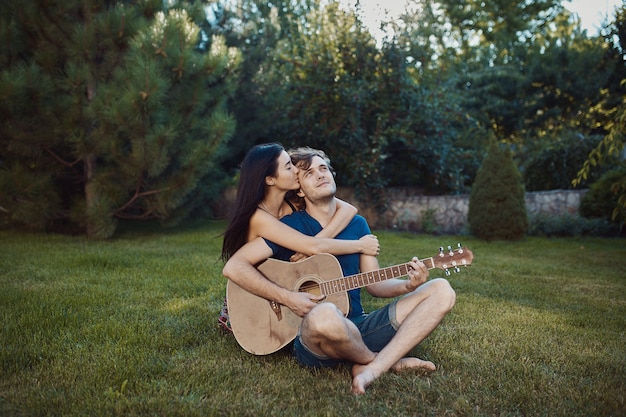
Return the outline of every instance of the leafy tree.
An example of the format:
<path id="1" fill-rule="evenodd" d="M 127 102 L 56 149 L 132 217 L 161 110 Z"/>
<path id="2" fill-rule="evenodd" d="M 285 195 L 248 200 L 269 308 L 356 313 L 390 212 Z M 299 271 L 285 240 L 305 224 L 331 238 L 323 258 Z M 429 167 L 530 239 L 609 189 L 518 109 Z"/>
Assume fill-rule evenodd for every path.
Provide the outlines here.
<path id="1" fill-rule="evenodd" d="M 522 173 L 526 191 L 536 191 L 573 188 L 572 183 L 572 178 L 576 177 L 578 171 L 592 149 L 597 146 L 601 137 L 597 135 L 585 136 L 575 131 L 564 131 L 555 141 L 547 143 L 543 149 L 532 153 L 527 158 L 522 168 Z M 603 171 L 597 171 L 586 181 L 590 183 L 600 177 Z"/>
<path id="2" fill-rule="evenodd" d="M 272 125 L 270 136 L 289 146 L 307 145 L 324 149 L 331 155 L 334 165 L 344 179 L 341 183 L 355 186 L 360 197 L 371 197 L 374 206 L 384 201 L 383 187 L 386 183 L 380 172 L 387 140 L 381 126 L 381 108 L 376 102 L 378 92 L 378 51 L 371 35 L 364 30 L 354 14 L 341 11 L 335 2 L 324 8 L 319 7 L 309 10 L 305 18 L 300 18 L 297 30 L 290 33 L 290 38 L 281 39 L 274 53 L 273 62 L 258 79 L 269 98 L 267 103 Z"/>
<path id="3" fill-rule="evenodd" d="M 523 238 L 529 228 L 529 222 L 526 210 L 524 194 L 525 193 L 520 174 L 512 158 L 510 150 L 502 150 L 494 140 L 490 146 L 478 172 L 470 194 L 468 220 L 472 234 L 484 240 L 517 240 Z"/>
<path id="4" fill-rule="evenodd" d="M 417 7 L 418 14 L 408 14 L 403 17 L 404 26 L 399 44 L 404 46 L 409 57 L 414 60 L 422 82 L 434 79 L 444 80 L 439 84 L 456 86 L 456 106 L 481 126 L 476 131 L 486 129 L 514 146 L 514 155 L 530 179 L 534 172 L 533 166 L 557 166 L 570 173 L 577 168 L 580 158 L 573 156 L 588 152 L 589 135 L 602 134 L 600 126 L 607 126 L 596 114 L 588 118 L 589 110 L 599 98 L 601 90 L 620 69 L 619 62 L 607 53 L 607 39 L 589 38 L 558 0 L 539 2 L 525 2 L 495 1 L 491 2 L 442 0 L 437 2 L 416 0 L 411 3 Z M 561 154 L 550 151 L 558 148 L 567 148 L 567 155 L 572 157 L 564 160 Z M 569 183 L 570 178 L 557 181 L 561 185 Z M 474 143 L 474 149 L 481 151 L 480 143 Z M 544 182 L 532 180 L 533 185 Z M 555 184 L 543 184 L 553 188 Z"/>
<path id="5" fill-rule="evenodd" d="M 69 0 L 62 2 L 9 0 L 0 5 L 0 34 L 3 40 L 0 50 L 0 139 L 0 215 L 4 224 L 39 229 L 50 228 L 79 229 L 91 237 L 108 237 L 114 233 L 117 219 L 157 219 L 173 221 L 194 212 L 205 211 L 211 197 L 219 191 L 221 177 L 217 165 L 234 128 L 234 120 L 227 114 L 225 103 L 231 93 L 238 54 L 227 48 L 221 38 L 201 38 L 198 23 L 206 20 L 202 2 L 196 2 L 194 6 L 156 0 L 137 1 Z"/>
<path id="6" fill-rule="evenodd" d="M 465 89 L 468 98 L 467 107 L 486 116 L 495 133 L 513 143 L 520 143 L 533 149 L 537 147 L 533 141 L 539 141 L 539 149 L 543 142 L 555 140 L 566 129 L 588 130 L 580 127 L 579 114 L 589 108 L 610 75 L 612 68 L 607 68 L 601 60 L 604 51 L 599 40 L 590 40 L 565 26 L 560 33 L 547 33 L 543 39 L 538 35 L 527 45 L 518 47 L 510 62 L 480 69 L 467 74 Z"/>
<path id="7" fill-rule="evenodd" d="M 520 2 L 515 6 L 510 2 L 495 1 L 470 19 L 472 8 L 466 2 L 459 13 L 459 6 L 448 7 L 452 23 L 457 22 L 467 33 L 480 36 L 481 40 L 474 48 L 468 47 L 458 55 L 458 71 L 461 76 L 459 87 L 465 90 L 467 101 L 464 106 L 495 131 L 496 136 L 530 148 L 529 150 L 541 149 L 546 141 L 552 141 L 559 137 L 563 128 L 580 128 L 579 114 L 589 108 L 613 70 L 613 66 L 601 59 L 605 50 L 602 39 L 589 39 L 571 19 L 569 13 L 560 7 L 560 1 L 544 2 Z"/>
<path id="8" fill-rule="evenodd" d="M 612 78 L 611 83 L 602 92 L 602 100 L 591 109 L 590 113 L 596 115 L 595 119 L 603 126 L 607 133 L 597 147 L 591 151 L 588 158 L 583 164 L 577 176 L 572 182 L 574 186 L 578 186 L 588 179 L 595 167 L 610 164 L 617 158 L 623 159 L 623 151 L 626 139 L 626 4 L 615 10 L 615 19 L 613 24 L 609 26 L 606 35 L 607 41 L 611 46 L 607 53 L 609 59 L 617 62 L 617 69 Z M 626 222 L 626 176 L 623 171 L 617 171 L 617 175 L 609 176 L 614 180 L 611 189 L 616 198 L 616 203 L 611 216 L 613 220 L 619 222 L 623 226 Z"/>
<path id="9" fill-rule="evenodd" d="M 566 161 L 568 173 L 588 148 L 588 136 L 596 122 L 582 116 L 597 97 L 599 89 L 615 71 L 615 62 L 605 58 L 605 41 L 587 38 L 557 0 L 537 2 L 467 2 L 414 0 L 393 35 L 378 47 L 355 14 L 343 12 L 334 1 L 304 0 L 280 0 L 267 2 L 225 1 L 218 29 L 235 45 L 244 51 L 243 76 L 232 107 L 239 122 L 232 150 L 239 154 L 228 166 L 235 167 L 250 144 L 277 139 L 288 146 L 306 144 L 327 150 L 343 178 L 341 183 L 355 186 L 362 195 L 377 196 L 380 204 L 387 185 L 409 185 L 422 187 L 430 193 L 464 192 L 468 190 L 479 166 L 480 158 L 492 134 L 517 146 L 510 148 L 524 165 L 559 166 Z M 565 161 L 554 148 L 568 149 Z"/>
<path id="10" fill-rule="evenodd" d="M 400 98 L 411 96 L 410 101 L 391 98 L 391 102 L 406 110 L 407 114 L 402 129 L 410 134 L 400 135 L 390 142 L 388 153 L 394 163 L 387 166 L 386 172 L 393 185 L 416 185 L 422 187 L 430 194 L 467 192 L 481 162 L 479 156 L 488 143 L 489 131 L 477 116 L 467 111 L 465 90 L 458 87 L 463 77 L 457 70 L 453 49 L 445 42 L 455 37 L 436 3 L 427 1 L 412 1 L 413 9 L 402 15 L 401 24 L 391 22 L 387 23 L 388 28 L 393 28 L 395 36 L 385 42 L 381 49 L 403 61 L 403 69 L 395 73 L 395 77 L 404 77 Z"/>
<path id="11" fill-rule="evenodd" d="M 261 2 L 254 0 L 227 0 L 213 3 L 212 33 L 218 34 L 224 37 L 228 45 L 241 51 L 242 59 L 238 69 L 239 77 L 235 94 L 230 98 L 228 108 L 237 121 L 237 126 L 229 145 L 230 158 L 224 161 L 224 169 L 230 173 L 236 170 L 248 149 L 255 144 L 268 141 L 274 116 L 271 112 L 268 102 L 273 94 L 277 94 L 273 87 L 264 85 L 263 76 L 272 66 L 274 51 L 280 40 L 289 38 L 308 11 L 317 7 L 315 1 L 305 0 L 282 0 L 267 2 Z"/>
<path id="12" fill-rule="evenodd" d="M 428 79 L 419 76 L 420 83 L 404 68 L 403 73 L 406 80 L 399 85 L 398 96 L 388 96 L 389 102 L 385 108 L 396 106 L 397 114 L 402 114 L 404 118 L 389 120 L 390 139 L 387 149 L 388 159 L 395 163 L 386 165 L 384 172 L 391 183 L 397 186 L 420 186 L 429 194 L 460 193 L 467 192 L 480 164 L 479 153 L 486 144 L 487 133 L 461 106 L 461 100 L 454 86 L 444 80 Z M 396 48 L 389 48 L 398 55 L 403 56 Z"/>
<path id="13" fill-rule="evenodd" d="M 254 88 L 245 95 L 262 98 L 264 109 L 248 108 L 248 113 L 264 114 L 265 123 L 272 128 L 255 130 L 288 146 L 306 144 L 324 149 L 332 156 L 334 165 L 342 175 L 342 183 L 355 187 L 360 198 L 379 208 L 384 205 L 384 188 L 388 185 L 418 185 L 438 192 L 463 191 L 479 166 L 466 144 L 458 146 L 473 130 L 468 127 L 467 115 L 455 107 L 455 102 L 441 93 L 424 90 L 411 75 L 406 55 L 396 44 L 390 42 L 379 48 L 354 14 L 343 11 L 333 2 L 324 7 L 311 7 L 304 16 L 293 10 L 296 27 L 277 23 L 283 34 L 269 60 L 259 67 L 254 78 Z M 457 160 L 470 162 L 456 165 Z"/>
<path id="14" fill-rule="evenodd" d="M 459 45 L 453 48 L 459 62 L 469 63 L 480 68 L 508 63 L 515 59 L 515 52 L 520 45 L 524 45 L 538 33 L 544 32 L 548 23 L 553 22 L 558 15 L 564 11 L 560 0 L 526 1 L 495 0 L 487 2 L 480 0 L 468 0 L 461 2 L 454 0 L 438 0 L 437 4 L 446 20 L 443 24 L 449 25 L 452 37 L 447 40 L 448 45 L 453 44 Z"/>

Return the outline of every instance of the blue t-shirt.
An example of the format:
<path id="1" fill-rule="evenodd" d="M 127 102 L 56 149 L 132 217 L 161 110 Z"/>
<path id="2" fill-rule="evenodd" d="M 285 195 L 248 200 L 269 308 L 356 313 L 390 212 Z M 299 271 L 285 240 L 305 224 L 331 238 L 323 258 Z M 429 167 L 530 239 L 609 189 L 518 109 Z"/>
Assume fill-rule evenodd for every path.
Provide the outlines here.
<path id="1" fill-rule="evenodd" d="M 314 236 L 322 230 L 320 223 L 305 211 L 298 211 L 282 218 L 281 221 L 306 235 Z M 347 227 L 336 236 L 336 239 L 351 240 L 357 240 L 366 235 L 371 233 L 368 225 L 365 219 L 361 215 L 356 215 L 351 221 Z M 360 273 L 360 253 L 336 256 L 341 266 L 344 276 L 354 275 Z M 360 288 L 348 291 L 350 307 L 348 318 L 358 317 L 363 315 L 364 311 L 361 303 Z M 287 261 L 295 252 L 289 249 L 285 248 L 265 239 L 266 242 L 273 252 L 273 257 L 277 259 Z"/>

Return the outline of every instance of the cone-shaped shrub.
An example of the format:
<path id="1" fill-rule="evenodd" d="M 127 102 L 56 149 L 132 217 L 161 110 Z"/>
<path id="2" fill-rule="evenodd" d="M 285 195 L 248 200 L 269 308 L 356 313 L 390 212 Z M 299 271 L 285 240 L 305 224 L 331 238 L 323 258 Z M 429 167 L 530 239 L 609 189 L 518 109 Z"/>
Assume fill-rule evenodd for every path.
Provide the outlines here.
<path id="1" fill-rule="evenodd" d="M 494 140 L 490 145 L 487 153 L 478 172 L 470 194 L 468 218 L 471 233 L 477 237 L 486 240 L 515 240 L 523 238 L 529 227 L 524 195 L 525 193 L 520 173 L 513 160 L 509 150 L 502 150 Z"/>

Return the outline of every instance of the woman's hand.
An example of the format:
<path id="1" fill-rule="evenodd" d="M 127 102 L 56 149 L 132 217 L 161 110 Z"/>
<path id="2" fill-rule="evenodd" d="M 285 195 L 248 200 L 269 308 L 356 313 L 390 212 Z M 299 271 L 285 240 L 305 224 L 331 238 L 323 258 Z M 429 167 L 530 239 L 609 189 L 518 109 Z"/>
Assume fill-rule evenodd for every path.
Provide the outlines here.
<path id="1" fill-rule="evenodd" d="M 371 235 L 366 235 L 359 239 L 359 241 L 362 245 L 360 253 L 367 255 L 373 256 L 377 256 L 380 252 L 380 246 L 378 241 L 377 236 L 370 234 Z"/>

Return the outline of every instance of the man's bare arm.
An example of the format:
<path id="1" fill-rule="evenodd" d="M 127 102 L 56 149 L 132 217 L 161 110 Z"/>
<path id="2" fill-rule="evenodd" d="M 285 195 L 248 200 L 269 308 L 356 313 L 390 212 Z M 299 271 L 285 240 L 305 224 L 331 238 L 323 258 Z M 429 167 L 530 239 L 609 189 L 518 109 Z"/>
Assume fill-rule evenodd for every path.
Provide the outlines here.
<path id="1" fill-rule="evenodd" d="M 406 294 L 414 290 L 425 282 L 429 276 L 429 272 L 425 265 L 415 257 L 409 263 L 410 268 L 408 276 L 408 279 L 394 278 L 390 279 L 368 286 L 367 290 L 372 296 L 382 298 L 392 298 Z M 361 255 L 360 262 L 361 272 L 368 272 L 373 270 L 380 269 L 376 257 Z"/>
<path id="2" fill-rule="evenodd" d="M 272 256 L 272 251 L 262 238 L 256 238 L 242 247 L 228 260 L 223 269 L 223 275 L 247 291 L 260 297 L 277 302 L 289 308 L 297 315 L 303 316 L 307 313 L 316 305 L 311 294 L 300 292 L 294 292 L 279 286 L 268 279 L 254 266 Z"/>

